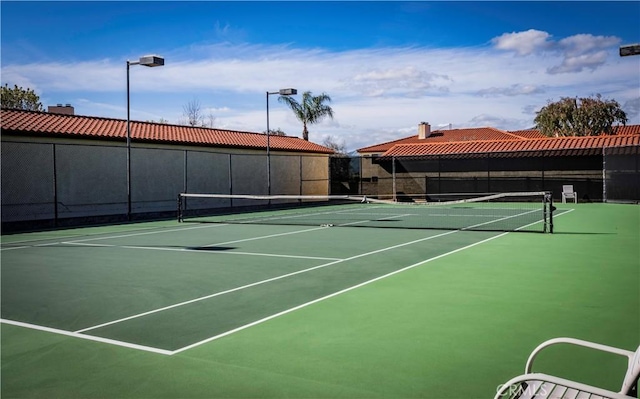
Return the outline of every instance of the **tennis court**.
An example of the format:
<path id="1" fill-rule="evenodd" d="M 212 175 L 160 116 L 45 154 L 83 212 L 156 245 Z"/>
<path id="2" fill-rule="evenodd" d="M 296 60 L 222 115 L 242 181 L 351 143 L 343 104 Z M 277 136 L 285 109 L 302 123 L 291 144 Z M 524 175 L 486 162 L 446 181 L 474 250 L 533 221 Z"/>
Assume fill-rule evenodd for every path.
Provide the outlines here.
<path id="1" fill-rule="evenodd" d="M 623 347 L 638 346 L 638 206 L 584 204 L 557 206 L 555 234 L 493 231 L 489 222 L 468 217 L 463 227 L 374 229 L 367 222 L 378 221 L 381 228 L 405 219 L 416 223 L 418 216 L 405 210 L 392 216 L 386 208 L 372 217 L 360 208 L 323 209 L 320 214 L 348 213 L 348 219 L 315 220 L 310 224 L 262 224 L 274 218 L 261 213 L 260 220 L 206 223 L 153 222 L 2 236 L 2 395 L 10 397 L 491 397 L 496 386 L 521 370 L 529 350 L 546 338 L 565 334 Z M 523 218 L 514 230 L 543 230 L 546 214 L 528 209 L 497 215 L 498 220 Z M 612 363 L 609 372 L 580 371 L 611 384 L 618 366 Z M 300 213 L 285 213 L 286 220 L 300 220 Z M 452 218 L 451 214 L 425 217 L 440 220 Z M 562 367 L 564 362 L 551 362 L 552 367 Z"/>

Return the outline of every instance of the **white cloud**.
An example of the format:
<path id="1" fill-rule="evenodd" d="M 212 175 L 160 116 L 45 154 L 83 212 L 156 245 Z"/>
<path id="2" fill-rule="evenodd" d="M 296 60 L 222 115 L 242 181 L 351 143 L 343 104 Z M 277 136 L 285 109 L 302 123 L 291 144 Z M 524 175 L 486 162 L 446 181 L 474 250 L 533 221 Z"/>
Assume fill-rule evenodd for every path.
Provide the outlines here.
<path id="1" fill-rule="evenodd" d="M 512 130 L 531 127 L 534 115 L 531 110 L 539 109 L 552 99 L 569 96 L 588 96 L 598 92 L 623 104 L 636 98 L 639 79 L 636 63 L 605 56 L 603 46 L 614 42 L 600 37 L 573 36 L 550 51 L 550 35 L 537 30 L 527 35 L 507 34 L 493 44 L 527 53 L 527 57 L 513 57 L 512 53 L 492 48 L 465 48 L 437 49 L 417 47 L 377 48 L 335 52 L 319 49 L 300 49 L 287 46 L 233 45 L 224 44 L 184 48 L 165 55 L 166 65 L 160 68 L 131 67 L 131 110 L 133 119 L 148 120 L 166 119 L 175 124 L 183 115 L 183 105 L 197 97 L 203 109 L 214 113 L 217 128 L 263 132 L 266 128 L 265 92 L 287 87 L 297 88 L 299 92 L 328 93 L 331 97 L 336 118 L 310 127 L 310 140 L 318 142 L 328 135 L 345 140 L 348 150 L 416 134 L 419 121 L 428 121 L 434 126 L 452 124 L 454 128 L 483 125 Z M 74 103 L 77 114 L 124 118 L 126 102 L 125 62 L 106 59 L 74 63 L 40 63 L 2 66 L 3 81 L 34 88 L 41 98 L 54 103 Z M 280 128 L 289 135 L 300 136 L 302 127 L 289 110 L 272 96 L 270 103 L 270 128 Z M 588 43 L 589 53 L 575 54 L 578 43 Z M 527 46 L 515 47 L 518 41 L 525 42 Z M 533 49 L 547 49 L 539 53 Z"/>
<path id="2" fill-rule="evenodd" d="M 638 98 L 631 99 L 625 102 L 622 106 L 622 108 L 625 112 L 630 120 L 636 120 L 640 114 L 640 97 L 636 97 Z"/>
<path id="3" fill-rule="evenodd" d="M 603 65 L 604 65 L 608 55 L 606 51 L 597 51 L 599 52 L 594 52 L 579 54 L 572 56 L 566 55 L 561 64 L 548 68 L 548 72 L 551 74 L 579 72 L 583 71 L 585 69 L 594 70 Z"/>
<path id="4" fill-rule="evenodd" d="M 445 75 L 429 72 L 423 69 L 419 69 L 412 65 L 401 66 L 384 69 L 372 69 L 355 75 L 349 78 L 345 83 L 346 88 L 366 96 L 377 97 L 389 95 L 405 95 L 409 97 L 417 97 L 426 95 L 431 91 L 447 92 L 449 88 L 445 85 L 452 80 Z"/>
<path id="5" fill-rule="evenodd" d="M 514 51 L 520 55 L 529 55 L 549 48 L 553 44 L 549 40 L 551 36 L 549 33 L 533 29 L 527 30 L 529 31 L 507 33 L 495 38 L 491 41 L 498 50 Z"/>
<path id="6" fill-rule="evenodd" d="M 577 56 L 594 51 L 598 52 L 603 49 L 614 47 L 620 43 L 620 39 L 610 36 L 594 36 L 590 34 L 580 34 L 568 37 L 559 41 L 557 46 L 564 52 L 566 56 Z"/>
<path id="7" fill-rule="evenodd" d="M 502 96 L 515 96 L 537 94 L 546 92 L 545 91 L 544 87 L 532 84 L 514 84 L 507 87 L 493 87 L 486 89 L 479 90 L 477 93 L 483 97 Z"/>
<path id="8" fill-rule="evenodd" d="M 557 44 L 558 49 L 563 53 L 564 58 L 561 64 L 548 69 L 549 74 L 562 73 L 580 72 L 584 69 L 588 69 L 592 71 L 605 64 L 610 49 L 617 46 L 620 42 L 619 38 L 608 36 L 595 36 L 588 34 L 579 34 L 560 40 Z"/>
<path id="9" fill-rule="evenodd" d="M 546 32 L 531 29 L 524 32 L 507 33 L 492 39 L 492 43 L 496 49 L 514 52 L 521 56 L 526 56 L 534 54 L 555 53 L 563 56 L 560 64 L 550 66 L 546 71 L 550 74 L 582 72 L 585 68 L 592 71 L 605 64 L 609 51 L 620 43 L 620 39 L 612 36 L 596 36 L 589 34 L 578 34 L 556 41 L 550 40 L 551 35 Z"/>

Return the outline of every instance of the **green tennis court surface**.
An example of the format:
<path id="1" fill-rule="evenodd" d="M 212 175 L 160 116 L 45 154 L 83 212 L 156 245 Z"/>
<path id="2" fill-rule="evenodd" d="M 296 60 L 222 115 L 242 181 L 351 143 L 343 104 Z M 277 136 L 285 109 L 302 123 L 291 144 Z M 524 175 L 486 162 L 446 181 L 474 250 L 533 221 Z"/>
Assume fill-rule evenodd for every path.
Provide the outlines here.
<path id="1" fill-rule="evenodd" d="M 159 222 L 2 236 L 2 397 L 170 397 L 445 397 L 454 398 L 493 397 L 496 386 L 522 371 L 529 351 L 545 339 L 568 335 L 628 349 L 639 345 L 639 207 L 631 205 L 581 204 L 557 206 L 554 234 L 510 233 L 483 231 L 395 229 L 315 226 Z M 552 355 L 539 363 L 572 377 L 599 381 L 614 389 L 623 366 L 614 359 L 596 359 L 599 370 Z"/>

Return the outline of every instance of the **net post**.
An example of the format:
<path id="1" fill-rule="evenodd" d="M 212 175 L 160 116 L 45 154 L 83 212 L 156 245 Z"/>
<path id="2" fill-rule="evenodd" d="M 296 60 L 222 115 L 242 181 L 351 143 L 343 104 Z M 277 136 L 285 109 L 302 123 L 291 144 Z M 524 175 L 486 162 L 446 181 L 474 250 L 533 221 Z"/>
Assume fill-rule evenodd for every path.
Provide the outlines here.
<path id="1" fill-rule="evenodd" d="M 605 203 L 607 202 L 606 186 L 607 182 L 606 173 L 606 148 L 607 147 L 603 146 L 602 151 L 602 178 L 603 182 L 602 189 L 602 202 Z"/>
<path id="2" fill-rule="evenodd" d="M 394 202 L 397 202 L 397 197 L 396 176 L 396 157 L 392 155 L 392 186 L 393 196 L 392 198 Z"/>
<path id="3" fill-rule="evenodd" d="M 178 194 L 177 203 L 177 219 L 178 223 L 179 223 L 183 222 L 182 205 L 182 195 L 180 194 Z"/>
<path id="4" fill-rule="evenodd" d="M 553 213 L 555 209 L 551 192 L 545 192 L 544 197 L 544 231 L 553 234 Z"/>

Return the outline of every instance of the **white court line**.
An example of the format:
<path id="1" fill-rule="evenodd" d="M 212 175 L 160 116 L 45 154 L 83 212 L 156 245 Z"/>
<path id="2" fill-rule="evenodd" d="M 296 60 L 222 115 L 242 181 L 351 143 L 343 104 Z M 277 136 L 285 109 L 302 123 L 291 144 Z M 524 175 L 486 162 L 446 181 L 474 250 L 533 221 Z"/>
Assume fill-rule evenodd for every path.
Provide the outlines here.
<path id="1" fill-rule="evenodd" d="M 294 311 L 352 290 L 420 265 L 507 234 L 505 233 L 434 257 L 404 268 L 342 290 L 270 316 L 207 339 L 173 351 L 166 350 L 140 345 L 84 334 L 84 332 L 117 323 L 200 301 L 253 286 L 276 280 L 339 263 L 343 261 L 350 260 L 396 248 L 459 232 L 457 230 L 432 236 L 358 255 L 347 259 L 326 264 L 251 284 L 188 301 L 106 323 L 83 329 L 73 332 L 4 319 L 0 319 L 0 322 L 37 330 L 110 344 L 166 355 L 173 355 L 212 341 Z"/>
<path id="2" fill-rule="evenodd" d="M 451 251 L 419 262 L 411 265 L 358 284 L 325 296 L 305 303 L 283 311 L 223 333 L 170 352 L 173 355 L 191 349 L 251 327 L 314 304 L 375 282 L 433 261 L 484 243 L 508 234 L 506 232 L 489 238 Z"/>
<path id="3" fill-rule="evenodd" d="M 270 238 L 283 236 L 301 233 L 319 230 L 328 228 L 325 226 L 320 227 L 316 227 L 308 229 L 302 230 L 298 230 L 290 232 L 280 233 L 268 235 L 236 240 L 219 243 L 216 243 L 203 246 L 204 247 L 210 247 L 226 245 L 257 240 Z"/>
<path id="4" fill-rule="evenodd" d="M 5 323 L 38 330 L 106 343 L 167 355 L 173 355 L 218 339 L 278 317 L 292 312 L 369 284 L 427 263 L 447 256 L 506 235 L 510 233 L 506 232 L 489 238 L 446 253 L 425 260 L 376 278 L 364 282 L 306 303 L 297 306 L 215 336 L 173 351 L 170 351 L 98 337 L 82 334 L 80 332 L 96 328 L 101 326 L 96 326 L 75 332 L 54 329 L 31 324 L 12 321 L 4 319 L 0 319 L 0 323 Z M 399 245 L 391 248 L 398 247 L 457 232 L 461 230 L 455 230 L 449 232 Z M 556 216 L 560 216 L 575 210 L 569 208 Z M 349 259 L 351 260 L 368 254 L 363 254 Z M 386 249 L 371 252 L 374 253 L 380 252 Z M 194 302 L 203 299 L 197 299 L 189 302 Z M 172 306 L 173 307 L 180 306 L 180 303 Z M 327 265 L 335 264 L 339 262 L 333 262 Z M 327 266 L 325 264 L 315 268 Z M 218 295 L 223 293 L 213 294 Z"/>
<path id="5" fill-rule="evenodd" d="M 228 331 L 209 338 L 184 347 L 171 352 L 171 355 L 177 354 L 235 333 L 265 322 L 295 311 L 353 290 L 400 273 L 436 260 L 490 241 L 507 235 L 510 232 L 505 232 L 486 239 L 448 252 L 413 264 L 389 273 L 358 284 L 325 296 L 302 304 L 277 313 Z M 483 223 L 476 225 L 467 227 L 466 229 L 474 228 L 487 223 Z M 556 216 L 559 216 L 574 210 L 572 209 Z M 462 230 L 456 230 L 449 233 L 455 233 Z M 537 221 L 531 224 L 539 223 L 541 221 Z M 505 219 L 511 218 L 507 216 Z M 524 225 L 522 228 L 528 227 Z"/>
<path id="6" fill-rule="evenodd" d="M 31 329 L 62 335 L 88 340 L 100 342 L 118 346 L 160 354 L 167 355 L 173 355 L 172 351 L 141 345 L 110 339 L 73 332 L 42 326 L 5 319 L 0 319 L 0 323 L 8 324 Z"/>
<path id="7" fill-rule="evenodd" d="M 32 246 L 20 246 L 18 247 L 11 247 L 1 248 L 0 250 L 2 251 L 6 251 L 19 249 L 32 248 Z"/>
<path id="8" fill-rule="evenodd" d="M 115 238 L 122 238 L 143 235 L 166 233 L 196 229 L 201 229 L 222 226 L 226 224 L 218 224 L 214 225 L 210 225 L 181 228 L 162 230 L 146 231 L 138 233 L 134 233 L 111 236 L 96 237 L 76 240 L 67 241 L 67 243 L 74 242 L 72 243 L 100 240 L 105 240 Z M 13 243 L 8 243 L 5 245 L 10 245 L 16 243 L 34 242 L 43 241 L 49 241 L 54 240 L 53 242 L 38 244 L 28 245 L 17 247 L 12 247 L 0 248 L 0 251 L 38 247 L 58 245 L 62 243 L 62 239 L 76 236 L 65 236 L 48 239 L 38 239 L 18 241 Z M 101 235 L 105 233 L 96 233 L 96 235 Z"/>
<path id="9" fill-rule="evenodd" d="M 174 229 L 153 231 L 149 232 L 134 233 L 111 236 L 90 238 L 86 239 L 78 240 L 72 240 L 67 242 L 75 243 L 91 241 L 100 240 L 112 239 L 119 238 L 125 238 L 137 236 L 156 234 L 176 232 L 179 231 L 184 231 L 198 229 L 212 228 L 213 227 L 224 226 L 224 224 L 219 224 L 215 225 L 208 225 Z"/>
<path id="10" fill-rule="evenodd" d="M 540 212 L 540 209 L 534 209 L 536 210 L 532 210 L 508 216 L 495 220 L 493 220 L 482 223 L 472 226 L 466 229 L 469 229 L 481 226 L 498 222 L 505 220 L 522 216 L 532 213 L 535 213 Z M 522 226 L 517 229 L 522 229 L 528 226 L 542 222 L 542 220 L 538 220 L 536 221 L 531 223 L 525 226 Z"/>
<path id="11" fill-rule="evenodd" d="M 398 214 L 394 215 L 382 218 L 378 218 L 373 221 L 379 221 L 384 220 L 393 219 L 401 217 L 410 216 L 410 214 Z M 353 225 L 367 223 L 372 221 L 370 220 L 362 220 L 364 221 L 351 222 L 347 223 L 339 224 L 339 226 L 349 226 Z"/>
<path id="12" fill-rule="evenodd" d="M 337 264 L 367 256 L 387 251 L 409 245 L 433 239 L 455 233 L 458 231 L 447 232 L 408 242 L 376 250 L 323 264 L 294 272 L 259 281 L 216 293 L 160 308 L 112 321 L 98 325 L 89 327 L 76 331 L 76 333 L 79 333 L 126 321 L 182 306 L 198 302 L 260 285 L 275 281 L 327 267 Z"/>
<path id="13" fill-rule="evenodd" d="M 318 260 L 341 260 L 341 258 L 317 257 L 311 256 L 295 255 L 260 253 L 249 252 L 229 251 L 199 250 L 198 249 L 182 248 L 152 247 L 130 246 L 124 246 L 112 244 L 79 243 L 77 242 L 62 242 L 61 244 L 81 246 L 98 247 L 104 247 L 128 249 L 150 250 L 159 251 L 190 252 L 198 253 L 215 254 L 237 255 L 254 256 L 271 257 Z M 214 247 L 210 245 L 201 248 Z"/>

